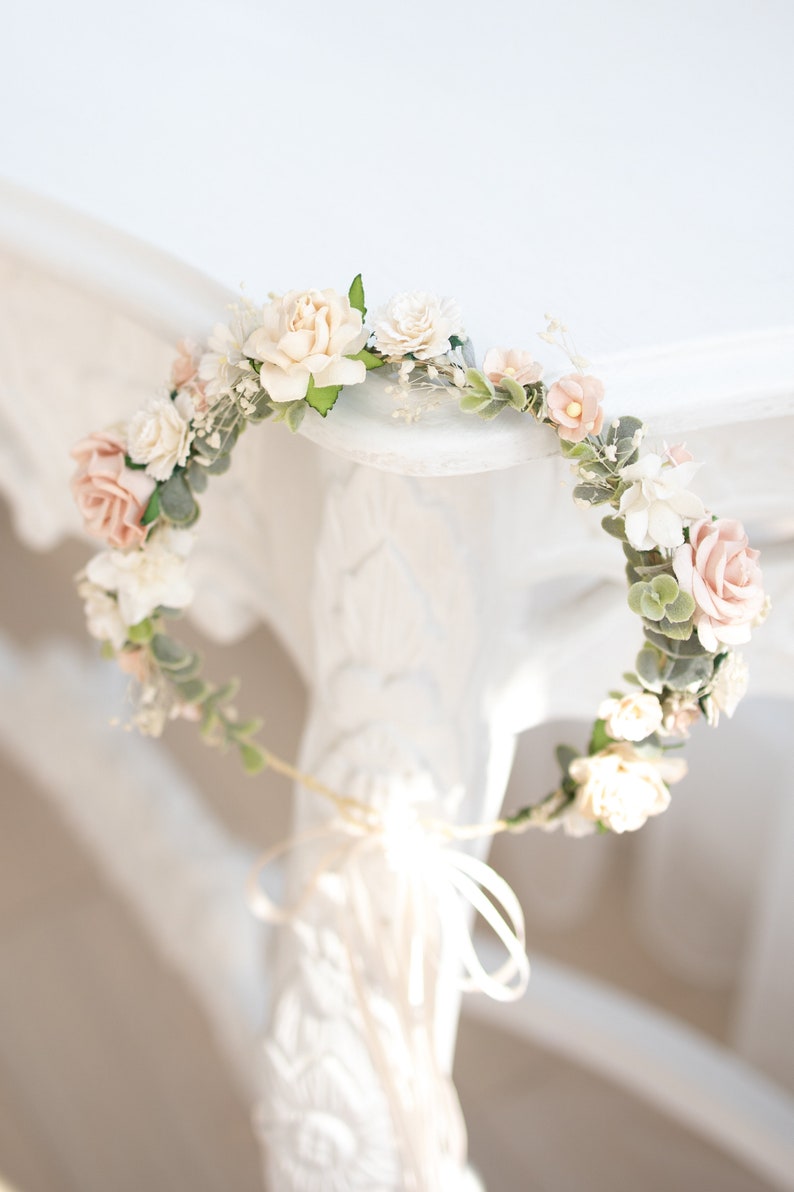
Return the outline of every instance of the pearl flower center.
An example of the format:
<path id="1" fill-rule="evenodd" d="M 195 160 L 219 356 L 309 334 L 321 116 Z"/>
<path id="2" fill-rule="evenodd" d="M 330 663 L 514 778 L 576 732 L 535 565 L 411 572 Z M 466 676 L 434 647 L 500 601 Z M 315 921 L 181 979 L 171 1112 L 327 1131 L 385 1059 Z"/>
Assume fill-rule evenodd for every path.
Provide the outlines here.
<path id="1" fill-rule="evenodd" d="M 566 408 L 566 414 L 570 417 L 578 417 L 582 411 L 582 405 L 577 401 L 571 401 Z"/>

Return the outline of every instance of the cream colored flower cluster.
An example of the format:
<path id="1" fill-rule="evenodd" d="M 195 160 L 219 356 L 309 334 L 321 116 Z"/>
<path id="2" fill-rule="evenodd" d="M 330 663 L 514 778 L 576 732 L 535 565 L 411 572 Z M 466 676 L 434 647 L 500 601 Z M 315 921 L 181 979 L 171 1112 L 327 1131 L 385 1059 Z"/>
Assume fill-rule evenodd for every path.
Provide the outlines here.
<path id="1" fill-rule="evenodd" d="M 87 532 L 104 544 L 78 578 L 89 631 L 139 684 L 139 726 L 159 733 L 169 715 L 197 718 L 210 742 L 238 747 L 247 769 L 258 770 L 264 755 L 253 740 L 258 721 L 240 721 L 231 705 L 232 687 L 210 685 L 200 676 L 200 659 L 171 636 L 165 621 L 192 601 L 187 563 L 201 496 L 211 478 L 227 470 L 236 440 L 247 425 L 271 418 L 295 430 L 311 408 L 325 418 L 344 388 L 362 384 L 372 368 L 391 370 L 394 391 L 434 402 L 454 399 L 462 411 L 483 418 L 526 415 L 553 429 L 575 473 L 574 501 L 582 507 L 607 506 L 603 527 L 621 543 L 626 559 L 630 607 L 641 619 L 645 639 L 624 692 L 615 692 L 600 706 L 586 754 L 563 749 L 561 786 L 540 804 L 509 816 L 508 825 L 562 826 L 574 835 L 601 829 L 632 831 L 669 805 L 669 784 L 682 778 L 686 764 L 666 753 L 701 717 L 716 725 L 721 711 L 731 716 L 747 685 L 746 667 L 732 647 L 746 642 L 767 611 L 758 557 L 739 522 L 713 516 L 689 487 L 699 466 L 682 445 L 644 452 L 645 426 L 633 417 L 605 420 L 603 384 L 573 348 L 560 321 L 551 318 L 540 338 L 563 349 L 574 369 L 545 385 L 542 367 L 528 350 L 492 347 L 478 369 L 457 303 L 424 291 L 397 294 L 375 312 L 367 326 L 363 284 L 358 276 L 345 296 L 331 289 L 288 292 L 261 307 L 244 300 L 211 334 L 206 345 L 181 344 L 168 387 L 121 426 L 91 434 L 72 451 L 78 466 L 72 489 Z"/>

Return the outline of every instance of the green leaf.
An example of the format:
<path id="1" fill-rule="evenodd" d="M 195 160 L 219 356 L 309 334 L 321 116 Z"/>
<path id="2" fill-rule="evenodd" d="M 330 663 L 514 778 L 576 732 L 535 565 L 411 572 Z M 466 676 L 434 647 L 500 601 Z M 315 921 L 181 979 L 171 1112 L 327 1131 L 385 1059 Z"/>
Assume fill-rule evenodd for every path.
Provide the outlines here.
<path id="1" fill-rule="evenodd" d="M 154 632 L 154 627 L 151 619 L 146 618 L 134 626 L 130 627 L 127 631 L 127 636 L 129 641 L 137 645 L 148 643 L 152 639 Z"/>
<path id="2" fill-rule="evenodd" d="M 603 518 L 601 523 L 602 527 L 609 535 L 623 541 L 625 533 L 625 527 L 624 518 L 608 515 Z"/>
<path id="3" fill-rule="evenodd" d="M 307 403 L 325 417 L 335 403 L 342 387 L 341 385 L 322 387 L 315 387 L 314 378 L 310 376 L 308 389 L 305 398 Z M 289 424 L 289 420 L 284 418 Z"/>
<path id="4" fill-rule="evenodd" d="M 480 410 L 491 404 L 492 399 L 488 396 L 477 393 L 469 393 L 461 397 L 459 404 L 460 409 L 464 412 L 473 413 L 479 413 Z"/>
<path id="5" fill-rule="evenodd" d="M 223 454 L 217 456 L 212 462 L 206 465 L 199 465 L 207 475 L 218 476 L 223 474 L 228 471 L 231 465 L 231 458 L 229 454 Z"/>
<path id="6" fill-rule="evenodd" d="M 198 678 L 190 678 L 177 684 L 181 697 L 185 702 L 194 704 L 203 702 L 210 690 L 208 684 L 204 681 Z"/>
<path id="7" fill-rule="evenodd" d="M 362 321 L 366 318 L 367 309 L 365 303 L 365 296 L 362 278 L 360 272 L 354 279 L 350 286 L 348 293 L 348 297 L 352 308 L 357 310 L 361 313 Z"/>
<path id="8" fill-rule="evenodd" d="M 244 769 L 249 775 L 254 775 L 262 771 L 266 766 L 266 759 L 262 750 L 257 746 L 247 742 L 242 742 L 239 746 L 240 754 Z"/>
<path id="9" fill-rule="evenodd" d="M 151 638 L 151 651 L 155 659 L 162 668 L 170 670 L 186 666 L 192 655 L 190 651 L 180 642 L 166 634 L 158 633 Z"/>
<path id="10" fill-rule="evenodd" d="M 628 591 L 627 597 L 630 610 L 639 616 L 643 616 L 642 604 L 642 600 L 647 585 L 643 582 L 636 582 L 631 585 Z"/>
<path id="11" fill-rule="evenodd" d="M 646 584 L 640 600 L 641 615 L 645 618 L 654 622 L 660 622 L 664 615 L 664 607 L 657 597 Z"/>
<path id="12" fill-rule="evenodd" d="M 527 396 L 523 387 L 511 377 L 503 377 L 499 382 L 497 388 L 507 393 L 509 397 L 509 404 L 521 412 L 525 410 L 527 405 Z"/>
<path id="13" fill-rule="evenodd" d="M 349 359 L 362 361 L 368 371 L 382 367 L 385 363 L 384 359 L 365 349 L 363 349 L 356 354 L 349 357 Z"/>
<path id="14" fill-rule="evenodd" d="M 266 392 L 262 389 L 253 401 L 253 408 L 246 415 L 247 421 L 254 424 L 260 423 L 273 415 L 275 411 L 273 406 Z"/>
<path id="15" fill-rule="evenodd" d="M 175 471 L 160 489 L 160 505 L 162 514 L 171 522 L 178 525 L 184 525 L 195 520 L 198 507 L 182 472 Z"/>
<path id="16" fill-rule="evenodd" d="M 253 736 L 261 730 L 263 723 L 261 718 L 254 717 L 243 721 L 237 722 L 233 725 L 230 731 L 236 740 L 240 741 L 246 738 Z"/>
<path id="17" fill-rule="evenodd" d="M 677 582 L 673 576 L 664 573 L 656 576 L 651 580 L 651 586 L 662 605 L 667 605 L 675 600 L 679 591 Z"/>
<path id="18" fill-rule="evenodd" d="M 500 414 L 508 406 L 504 401 L 492 400 L 482 407 L 477 412 L 479 417 L 485 420 L 491 420 Z"/>
<path id="19" fill-rule="evenodd" d="M 580 756 L 580 752 L 568 745 L 558 745 L 555 751 L 555 754 L 563 775 L 568 775 L 571 762 Z"/>
<path id="20" fill-rule="evenodd" d="M 637 675 L 645 688 L 656 693 L 661 693 L 667 668 L 665 656 L 658 650 L 649 645 L 645 645 L 638 653 L 635 664 Z"/>
<path id="21" fill-rule="evenodd" d="M 610 500 L 611 494 L 610 490 L 591 484 L 579 484 L 574 487 L 573 494 L 573 498 L 575 502 L 580 502 L 590 505 L 597 505 L 606 503 Z"/>
<path id="22" fill-rule="evenodd" d="M 466 381 L 470 388 L 482 395 L 491 399 L 495 396 L 495 387 L 487 377 L 480 371 L 474 368 L 468 368 L 465 373 Z"/>
<path id="23" fill-rule="evenodd" d="M 160 492 L 159 488 L 155 488 L 143 514 L 140 520 L 140 525 L 145 526 L 151 524 L 160 516 Z"/>
<path id="24" fill-rule="evenodd" d="M 183 664 L 167 668 L 169 677 L 173 682 L 178 683 L 186 682 L 198 676 L 202 666 L 202 660 L 201 655 L 195 652 L 189 652 L 187 658 Z"/>
<path id="25" fill-rule="evenodd" d="M 306 403 L 302 400 L 290 403 L 285 407 L 283 415 L 283 420 L 293 434 L 297 432 L 305 416 L 307 408 Z"/>
<path id="26" fill-rule="evenodd" d="M 606 731 L 605 721 L 601 719 L 597 719 L 594 724 L 591 737 L 589 744 L 589 754 L 592 755 L 599 752 L 614 742 L 613 740 Z"/>
<path id="27" fill-rule="evenodd" d="M 653 626 L 655 630 L 669 639 L 678 640 L 688 640 L 692 633 L 692 624 L 689 618 L 682 622 L 673 622 L 666 615 Z"/>
<path id="28" fill-rule="evenodd" d="M 695 610 L 695 602 L 692 596 L 687 592 L 679 590 L 675 599 L 667 604 L 665 610 L 666 617 L 672 622 L 676 623 L 690 620 Z"/>
<path id="29" fill-rule="evenodd" d="M 187 479 L 192 491 L 199 494 L 205 491 L 208 484 L 207 471 L 206 467 L 193 461 L 187 469 Z"/>
<path id="30" fill-rule="evenodd" d="M 467 342 L 465 338 L 462 338 L 456 335 L 451 335 L 449 338 L 450 349 L 454 350 L 463 346 Z"/>

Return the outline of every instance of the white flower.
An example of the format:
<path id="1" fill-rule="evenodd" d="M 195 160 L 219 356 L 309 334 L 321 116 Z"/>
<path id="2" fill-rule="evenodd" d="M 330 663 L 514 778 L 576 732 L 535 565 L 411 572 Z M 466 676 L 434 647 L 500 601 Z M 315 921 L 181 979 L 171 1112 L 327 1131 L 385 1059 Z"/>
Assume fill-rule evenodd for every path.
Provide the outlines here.
<path id="1" fill-rule="evenodd" d="M 134 626 L 151 614 L 157 607 L 184 608 L 192 601 L 193 591 L 186 574 L 186 561 L 194 538 L 190 532 L 161 528 L 139 549 L 128 551 L 110 550 L 96 556 L 87 564 L 86 575 L 90 581 L 104 590 L 116 594 L 120 615 L 125 626 Z"/>
<path id="2" fill-rule="evenodd" d="M 670 467 L 663 457 L 653 453 L 648 453 L 636 463 L 623 468 L 621 474 L 622 479 L 634 482 L 622 495 L 618 512 L 625 515 L 626 536 L 631 545 L 640 550 L 646 550 L 658 547 L 670 549 L 684 544 L 683 521 L 705 517 L 705 510 L 700 499 L 686 488 L 700 464 L 691 461 Z"/>
<path id="3" fill-rule="evenodd" d="M 186 463 L 194 434 L 190 424 L 194 411 L 190 395 L 183 391 L 178 394 L 175 400 L 165 399 L 153 399 L 146 408 L 133 416 L 127 429 L 128 454 L 134 462 L 146 465 L 146 472 L 156 480 L 163 481 L 168 479 L 177 465 L 182 466 Z"/>
<path id="4" fill-rule="evenodd" d="M 366 370 L 363 362 L 350 359 L 364 347 L 369 334 L 363 329 L 360 311 L 352 308 L 348 298 L 326 288 L 322 291 L 291 291 L 282 298 L 275 299 L 264 309 L 260 326 L 245 341 L 244 350 L 247 355 L 261 362 L 260 383 L 274 402 L 290 402 L 305 398 L 311 378 L 317 388 L 358 384 L 365 380 Z"/>
<path id="5" fill-rule="evenodd" d="M 78 594 L 83 600 L 88 632 L 91 636 L 100 641 L 109 641 L 115 650 L 120 650 L 127 638 L 127 628 L 121 615 L 116 599 L 101 587 L 87 579 L 82 579 L 78 585 Z"/>
<path id="6" fill-rule="evenodd" d="M 208 350 L 201 358 L 199 366 L 199 377 L 205 384 L 205 392 L 212 405 L 221 395 L 234 393 L 241 384 L 248 389 L 257 378 L 243 347 L 249 337 L 261 323 L 260 310 L 248 301 L 232 308 L 233 316 L 229 325 L 217 324 L 208 340 Z"/>
<path id="7" fill-rule="evenodd" d="M 724 659 L 717 670 L 709 693 L 705 701 L 707 718 L 710 725 L 717 726 L 720 712 L 724 712 L 727 717 L 731 718 L 735 712 L 738 705 L 746 693 L 748 684 L 749 670 L 741 655 L 731 652 Z"/>
<path id="8" fill-rule="evenodd" d="M 686 763 L 680 759 L 649 760 L 636 753 L 629 743 L 616 743 L 592 756 L 575 759 L 570 765 L 569 773 L 578 786 L 572 811 L 586 820 L 599 821 L 616 833 L 639 829 L 649 817 L 662 813 L 670 803 L 670 795 L 665 783 L 677 781 L 686 774 Z"/>
<path id="9" fill-rule="evenodd" d="M 657 730 L 662 722 L 662 709 L 658 699 L 654 694 L 645 692 L 630 694 L 619 699 L 610 699 L 603 702 L 598 711 L 598 716 L 605 721 L 606 732 L 614 739 L 636 742 L 644 740 Z"/>
<path id="10" fill-rule="evenodd" d="M 455 301 L 424 292 L 399 293 L 375 314 L 373 322 L 375 347 L 387 357 L 401 358 L 409 354 L 419 360 L 429 360 L 447 353 L 450 349 L 450 337 L 465 338 L 461 313 Z"/>

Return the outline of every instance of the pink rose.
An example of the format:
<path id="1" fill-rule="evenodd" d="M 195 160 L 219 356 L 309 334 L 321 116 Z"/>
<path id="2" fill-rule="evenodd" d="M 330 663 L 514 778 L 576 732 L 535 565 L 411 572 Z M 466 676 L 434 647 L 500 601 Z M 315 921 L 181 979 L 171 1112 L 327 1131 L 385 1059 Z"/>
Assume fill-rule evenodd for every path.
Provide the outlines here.
<path id="1" fill-rule="evenodd" d="M 123 441 L 111 432 L 96 432 L 76 445 L 71 454 L 77 460 L 78 470 L 72 480 L 72 492 L 88 533 L 117 548 L 122 548 L 139 545 L 146 537 L 149 528 L 141 526 L 140 521 L 156 485 L 155 481 L 143 471 L 130 469 L 125 462 L 125 447 Z"/>
<path id="2" fill-rule="evenodd" d="M 482 371 L 493 384 L 498 384 L 503 378 L 508 377 L 523 386 L 537 382 L 542 377 L 542 365 L 535 361 L 529 352 L 514 349 L 492 348 L 486 354 L 483 362 Z"/>
<path id="3" fill-rule="evenodd" d="M 688 450 L 683 442 L 669 446 L 665 445 L 664 455 L 674 466 L 693 461 L 694 457 Z"/>
<path id="4" fill-rule="evenodd" d="M 689 529 L 689 541 L 677 549 L 673 557 L 673 568 L 681 589 L 692 595 L 696 604 L 694 621 L 701 644 L 709 652 L 718 652 L 721 643 L 732 645 L 749 641 L 752 621 L 762 612 L 765 600 L 761 570 L 756 563 L 760 552 L 749 548 L 747 536 L 741 523 L 735 520 L 705 518 L 692 523 Z"/>
<path id="5" fill-rule="evenodd" d="M 600 404 L 604 394 L 604 384 L 595 377 L 572 373 L 552 385 L 547 394 L 547 401 L 550 418 L 557 424 L 559 437 L 570 442 L 579 442 L 588 435 L 600 433 L 603 422 L 603 411 Z"/>

